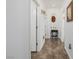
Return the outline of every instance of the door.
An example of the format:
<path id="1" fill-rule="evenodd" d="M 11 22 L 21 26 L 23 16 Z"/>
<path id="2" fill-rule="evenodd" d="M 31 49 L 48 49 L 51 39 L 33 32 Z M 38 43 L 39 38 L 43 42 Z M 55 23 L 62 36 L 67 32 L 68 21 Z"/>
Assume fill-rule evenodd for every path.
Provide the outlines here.
<path id="1" fill-rule="evenodd" d="M 37 32 L 37 44 L 38 42 L 37 47 L 37 51 L 40 51 L 42 48 L 45 42 L 45 18 L 44 20 L 45 16 L 41 11 L 41 8 L 39 6 L 37 9 L 37 27 L 38 25 Z"/>

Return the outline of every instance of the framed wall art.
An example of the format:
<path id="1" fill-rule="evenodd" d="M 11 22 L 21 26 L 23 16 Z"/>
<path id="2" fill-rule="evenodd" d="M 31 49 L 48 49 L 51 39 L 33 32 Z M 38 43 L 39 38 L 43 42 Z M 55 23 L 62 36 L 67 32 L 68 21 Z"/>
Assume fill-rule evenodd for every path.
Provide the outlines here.
<path id="1" fill-rule="evenodd" d="M 68 5 L 67 10 L 67 22 L 69 22 L 73 21 L 73 2 L 72 2 Z"/>
<path id="2" fill-rule="evenodd" d="M 51 20 L 53 23 L 56 21 L 56 17 L 54 16 L 53 17 L 52 15 Z"/>

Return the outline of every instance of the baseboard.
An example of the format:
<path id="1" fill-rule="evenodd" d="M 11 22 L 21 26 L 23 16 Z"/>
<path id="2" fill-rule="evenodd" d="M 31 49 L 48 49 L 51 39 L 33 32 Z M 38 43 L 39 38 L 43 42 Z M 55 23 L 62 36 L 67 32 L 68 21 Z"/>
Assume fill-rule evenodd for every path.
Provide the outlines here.
<path id="1" fill-rule="evenodd" d="M 37 51 L 31 51 L 31 53 L 37 53 Z"/>
<path id="2" fill-rule="evenodd" d="M 67 48 L 65 46 L 65 49 L 69 57 L 69 59 L 73 59 L 72 58 L 69 53 Z"/>
<path id="3" fill-rule="evenodd" d="M 60 38 L 63 43 L 64 41 L 64 39 Z"/>
<path id="4" fill-rule="evenodd" d="M 37 50 L 37 52 L 41 51 L 41 50 L 43 47 L 45 43 L 45 39 L 44 38 L 41 42 L 43 43 L 37 47 L 39 47 Z"/>

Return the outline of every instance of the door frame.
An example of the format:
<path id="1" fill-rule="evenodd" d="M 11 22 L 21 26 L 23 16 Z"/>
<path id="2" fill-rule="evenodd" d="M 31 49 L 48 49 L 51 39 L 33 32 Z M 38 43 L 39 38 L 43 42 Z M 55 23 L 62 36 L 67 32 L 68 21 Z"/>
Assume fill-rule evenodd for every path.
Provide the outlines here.
<path id="1" fill-rule="evenodd" d="M 37 14 L 38 10 L 37 12 L 37 6 L 36 8 L 36 51 L 37 53 L 38 45 L 38 39 L 37 41 L 38 37 L 38 18 Z"/>

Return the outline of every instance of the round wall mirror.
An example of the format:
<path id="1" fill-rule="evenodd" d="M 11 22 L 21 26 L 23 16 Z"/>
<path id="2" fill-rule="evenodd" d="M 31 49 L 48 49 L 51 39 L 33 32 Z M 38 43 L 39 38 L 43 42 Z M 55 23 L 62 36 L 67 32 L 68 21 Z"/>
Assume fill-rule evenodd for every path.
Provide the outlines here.
<path id="1" fill-rule="evenodd" d="M 52 15 L 51 20 L 53 23 L 56 21 L 56 17 L 54 16 L 53 17 Z"/>

